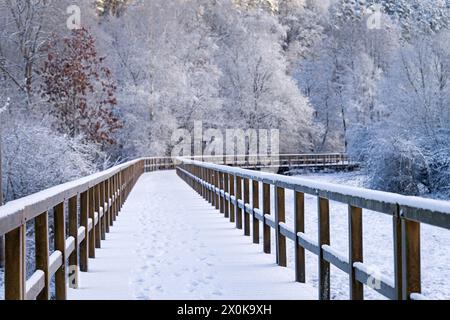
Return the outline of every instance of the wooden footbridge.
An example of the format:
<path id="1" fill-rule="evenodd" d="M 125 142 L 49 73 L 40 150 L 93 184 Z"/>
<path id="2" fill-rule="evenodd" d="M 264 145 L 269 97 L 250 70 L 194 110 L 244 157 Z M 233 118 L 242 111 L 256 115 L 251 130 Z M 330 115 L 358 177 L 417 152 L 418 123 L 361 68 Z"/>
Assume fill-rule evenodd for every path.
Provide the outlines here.
<path id="1" fill-rule="evenodd" d="M 341 153 L 325 153 L 319 154 L 293 154 L 271 155 L 258 155 L 206 156 L 201 156 L 190 157 L 190 159 L 210 163 L 261 171 L 269 171 L 277 173 L 284 174 L 297 170 L 301 170 L 318 171 L 327 169 L 332 170 L 344 170 L 349 171 L 358 169 L 360 165 L 345 154 Z M 166 158 L 166 161 L 171 161 L 170 158 Z"/>
<path id="2" fill-rule="evenodd" d="M 321 165 L 353 165 L 346 157 L 334 155 L 290 155 L 279 157 L 278 162 L 220 157 L 198 159 L 178 158 L 143 158 L 128 162 L 105 171 L 10 202 L 0 208 L 0 235 L 5 235 L 5 298 L 21 300 L 50 299 L 52 295 L 57 299 L 67 299 L 69 288 L 77 288 L 79 273 L 89 272 L 91 260 L 95 258 L 121 211 L 124 204 L 136 183 L 144 173 L 165 170 L 176 170 L 177 175 L 218 211 L 256 244 L 262 242 L 262 250 L 267 254 L 274 253 L 277 264 L 281 267 L 287 266 L 287 240 L 294 244 L 294 258 L 295 282 L 305 283 L 305 249 L 318 257 L 318 299 L 330 299 L 331 283 L 330 266 L 333 265 L 349 275 L 350 299 L 364 299 L 364 286 L 373 278 L 363 261 L 363 246 L 362 211 L 368 210 L 391 217 L 393 224 L 392 234 L 394 247 L 379 250 L 393 250 L 394 277 L 390 279 L 383 276 L 376 280 L 381 284 L 376 290 L 389 299 L 424 299 L 421 288 L 421 258 L 420 225 L 425 224 L 450 230 L 450 203 L 369 190 L 342 186 L 289 177 L 245 168 L 259 169 L 276 165 L 302 166 Z M 336 251 L 330 244 L 330 200 L 348 205 L 348 256 Z M 294 191 L 294 220 L 292 225 L 286 224 L 286 200 L 285 195 L 287 190 Z M 306 233 L 304 223 L 306 215 L 318 215 L 318 233 L 316 238 Z M 33 258 L 26 254 L 26 228 L 33 231 L 35 242 Z M 317 196 L 318 212 L 307 212 L 304 205 L 305 195 Z M 28 265 L 33 265 L 33 270 L 25 270 Z M 27 263 L 27 259 L 35 259 L 32 264 Z M 54 280 L 54 294 L 50 291 Z M 275 237 L 271 237 L 273 229 Z"/>

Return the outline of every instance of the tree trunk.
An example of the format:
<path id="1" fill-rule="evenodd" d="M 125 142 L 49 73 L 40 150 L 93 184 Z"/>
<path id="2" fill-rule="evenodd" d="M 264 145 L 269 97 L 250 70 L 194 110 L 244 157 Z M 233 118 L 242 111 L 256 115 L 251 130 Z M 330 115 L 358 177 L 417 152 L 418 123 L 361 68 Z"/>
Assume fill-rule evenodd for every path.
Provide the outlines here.
<path id="1" fill-rule="evenodd" d="M 322 153 L 325 149 L 326 139 L 327 141 L 329 130 L 329 115 L 327 110 L 326 121 L 326 129 L 324 134 L 323 137 L 320 149 L 320 150 Z"/>
<path id="2" fill-rule="evenodd" d="M 345 110 L 344 105 L 341 105 L 341 111 L 343 124 L 344 142 L 345 149 L 344 152 L 346 153 L 348 148 L 347 133 L 347 125 L 345 115 Z"/>

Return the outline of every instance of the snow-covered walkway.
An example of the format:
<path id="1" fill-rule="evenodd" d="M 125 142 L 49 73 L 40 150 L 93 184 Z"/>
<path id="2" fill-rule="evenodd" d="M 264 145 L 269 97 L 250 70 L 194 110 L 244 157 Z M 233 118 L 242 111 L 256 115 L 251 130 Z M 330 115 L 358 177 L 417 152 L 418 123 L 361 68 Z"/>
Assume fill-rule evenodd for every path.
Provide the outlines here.
<path id="1" fill-rule="evenodd" d="M 69 291 L 69 298 L 74 299 L 315 299 L 318 291 L 310 286 L 295 283 L 292 269 L 278 267 L 274 262 L 274 256 L 263 254 L 261 246 L 252 244 L 250 237 L 244 237 L 242 231 L 238 230 L 180 179 L 176 176 L 175 171 L 145 173 L 137 183 L 124 206 L 121 213 L 100 249 L 96 251 L 97 258 L 90 261 L 90 272 L 80 274 L 80 289 Z"/>

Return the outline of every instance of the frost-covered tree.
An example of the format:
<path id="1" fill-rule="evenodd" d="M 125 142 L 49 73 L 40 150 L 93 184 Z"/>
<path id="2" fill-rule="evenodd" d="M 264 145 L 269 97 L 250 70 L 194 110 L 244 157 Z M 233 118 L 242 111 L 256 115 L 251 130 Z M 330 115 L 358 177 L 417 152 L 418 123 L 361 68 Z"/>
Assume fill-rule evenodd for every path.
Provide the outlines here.
<path id="1" fill-rule="evenodd" d="M 450 145 L 450 113 L 449 109 L 450 101 L 450 62 L 449 31 L 445 31 L 430 37 L 419 37 L 399 50 L 390 72 L 384 80 L 380 100 L 385 111 L 388 116 L 384 123 L 389 130 L 383 129 L 374 129 L 376 135 L 368 140 L 372 145 L 376 143 L 376 137 L 380 137 L 380 132 L 387 136 L 398 137 L 399 141 L 403 141 L 403 145 L 414 145 L 415 152 L 409 157 L 415 163 L 421 163 L 423 168 L 420 175 L 405 175 L 405 179 L 409 179 L 418 186 L 422 186 L 432 192 L 442 192 L 448 195 L 450 188 L 450 159 L 449 155 Z M 376 163 L 370 155 L 365 155 L 369 164 L 388 167 L 392 162 L 386 162 Z"/>
<path id="2" fill-rule="evenodd" d="M 222 6 L 210 6 L 209 11 L 211 27 L 217 34 L 219 49 L 223 54 L 217 58 L 218 64 L 223 71 L 221 79 L 221 93 L 224 99 L 223 114 L 232 123 L 234 128 L 250 129 L 281 129 L 281 150 L 287 152 L 295 150 L 309 151 L 311 147 L 312 111 L 308 102 L 302 95 L 287 72 L 287 61 L 282 48 L 282 44 L 285 37 L 285 31 L 276 16 L 264 10 L 249 9 L 243 13 L 232 6 L 220 5 Z"/>
<path id="3" fill-rule="evenodd" d="M 315 110 L 316 120 L 322 125 L 322 133 L 316 143 L 317 150 L 340 150 L 344 151 L 348 150 L 349 141 L 356 132 L 365 128 L 378 118 L 377 99 L 378 85 L 383 73 L 388 70 L 398 41 L 398 32 L 395 26 L 386 15 L 382 20 L 382 28 L 374 30 L 367 27 L 367 15 L 353 5 L 348 8 L 340 0 L 330 7 L 323 21 L 323 29 L 320 41 L 317 41 L 307 55 L 299 59 L 295 75 L 304 94 L 310 99 Z"/>
<path id="4" fill-rule="evenodd" d="M 202 120 L 207 126 L 219 123 L 220 119 L 217 115 L 217 111 L 221 104 L 218 88 L 218 80 L 220 72 L 214 62 L 216 47 L 202 19 L 201 7 L 195 1 L 173 1 L 157 2 L 139 1 L 130 4 L 125 13 L 118 19 L 113 18 L 102 23 L 108 38 L 106 47 L 114 64 L 113 71 L 118 81 L 118 98 L 119 108 L 124 121 L 124 128 L 118 136 L 129 155 L 170 154 L 172 132 L 178 128 L 192 129 L 195 120 Z M 142 24 L 141 15 L 148 17 L 148 24 Z M 135 52 L 142 52 L 138 56 Z"/>
<path id="5" fill-rule="evenodd" d="M 383 102 L 385 107 L 400 126 L 404 124 L 413 129 L 417 135 L 426 136 L 437 142 L 441 133 L 449 130 L 450 111 L 449 107 L 450 103 L 450 32 L 447 31 L 432 37 L 419 37 L 409 44 L 404 46 L 399 52 L 388 76 L 384 81 Z"/>
<path id="6" fill-rule="evenodd" d="M 289 64 L 289 71 L 293 72 L 300 58 L 305 58 L 313 54 L 312 50 L 322 39 L 325 22 L 323 21 L 326 17 L 323 13 L 322 9 L 317 1 L 290 0 L 280 1 L 278 13 L 280 22 L 286 29 L 286 34 L 285 41 L 283 45 Z"/>

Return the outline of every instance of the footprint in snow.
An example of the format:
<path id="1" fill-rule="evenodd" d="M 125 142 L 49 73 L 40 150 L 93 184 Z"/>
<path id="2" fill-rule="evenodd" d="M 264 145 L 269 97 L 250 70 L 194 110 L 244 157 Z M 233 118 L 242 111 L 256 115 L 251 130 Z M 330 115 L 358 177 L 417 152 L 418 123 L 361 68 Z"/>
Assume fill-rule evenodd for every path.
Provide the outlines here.
<path id="1" fill-rule="evenodd" d="M 157 292 L 163 293 L 164 291 L 163 287 L 161 286 L 163 285 L 160 285 L 153 287 L 154 292 L 155 291 L 159 291 Z"/>
<path id="2" fill-rule="evenodd" d="M 217 296 L 222 296 L 222 292 L 218 290 L 216 290 L 212 292 L 212 295 Z"/>

